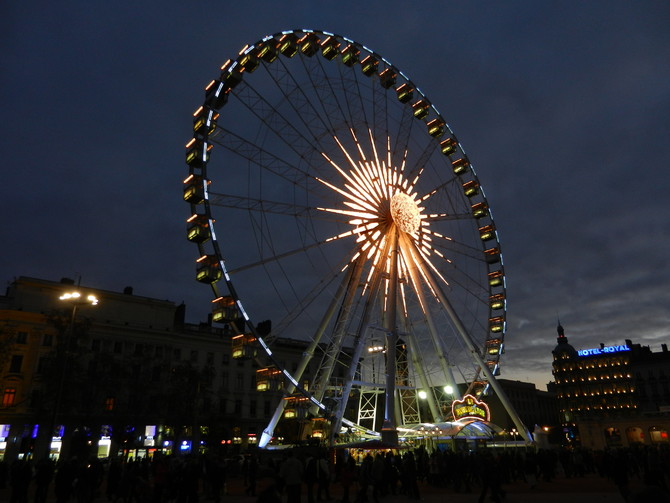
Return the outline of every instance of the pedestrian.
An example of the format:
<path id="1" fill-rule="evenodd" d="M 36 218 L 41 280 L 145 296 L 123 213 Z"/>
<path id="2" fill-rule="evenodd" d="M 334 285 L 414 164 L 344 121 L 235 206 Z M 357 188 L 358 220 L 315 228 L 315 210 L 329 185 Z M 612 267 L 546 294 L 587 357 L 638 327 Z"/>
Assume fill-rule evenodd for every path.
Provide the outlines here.
<path id="1" fill-rule="evenodd" d="M 47 499 L 48 489 L 53 477 L 55 469 L 53 461 L 48 458 L 43 458 L 37 463 L 36 467 L 35 476 L 36 486 L 34 499 L 35 503 L 46 503 Z"/>
<path id="2" fill-rule="evenodd" d="M 32 477 L 32 466 L 26 461 L 17 459 L 12 464 L 10 470 L 10 480 L 11 492 L 10 503 L 28 503 L 28 490 Z"/>
<path id="3" fill-rule="evenodd" d="M 283 479 L 284 487 L 287 497 L 287 501 L 293 503 L 301 503 L 301 498 L 303 467 L 301 462 L 297 457 L 295 451 L 291 450 L 289 454 L 280 466 L 280 477 Z"/>
<path id="4" fill-rule="evenodd" d="M 330 470 L 328 461 L 322 452 L 317 458 L 316 462 L 317 480 L 318 487 L 317 492 L 317 498 L 320 502 L 325 499 L 327 501 L 331 499 L 329 488 L 330 482 Z"/>
<path id="5" fill-rule="evenodd" d="M 246 494 L 252 496 L 256 495 L 257 476 L 258 468 L 258 460 L 256 454 L 251 454 L 247 459 L 247 464 L 246 477 L 247 481 Z"/>
<path id="6" fill-rule="evenodd" d="M 314 503 L 315 499 L 314 491 L 314 487 L 317 483 L 317 462 L 318 460 L 316 456 L 309 456 L 306 461 L 305 465 L 304 476 L 304 480 L 307 487 L 307 503 Z"/>
<path id="7" fill-rule="evenodd" d="M 484 503 L 487 494 L 490 492 L 490 499 L 496 503 L 501 503 L 504 498 L 505 494 L 502 488 L 502 483 L 499 464 L 492 454 L 487 452 L 483 454 L 481 462 L 481 482 L 482 488 L 479 499 L 479 503 Z"/>
<path id="8" fill-rule="evenodd" d="M 349 503 L 350 489 L 356 479 L 356 472 L 357 468 L 355 460 L 353 457 L 349 456 L 344 463 L 339 474 L 339 481 L 342 487 L 342 498 L 341 503 Z"/>
<path id="9" fill-rule="evenodd" d="M 59 462 L 55 476 L 54 481 L 56 500 L 57 503 L 66 503 L 70 498 L 72 494 L 78 469 L 78 461 L 76 457 L 68 461 Z"/>

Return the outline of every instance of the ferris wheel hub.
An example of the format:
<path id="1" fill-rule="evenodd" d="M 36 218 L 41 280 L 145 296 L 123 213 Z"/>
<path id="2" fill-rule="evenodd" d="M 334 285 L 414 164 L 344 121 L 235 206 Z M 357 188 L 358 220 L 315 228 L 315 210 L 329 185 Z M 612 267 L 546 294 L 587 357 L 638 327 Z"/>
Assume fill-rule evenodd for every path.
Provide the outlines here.
<path id="1" fill-rule="evenodd" d="M 399 192 L 392 196 L 390 203 L 391 215 L 396 225 L 404 232 L 411 235 L 416 234 L 419 230 L 421 222 L 420 214 L 420 210 L 415 200 L 405 193 Z"/>

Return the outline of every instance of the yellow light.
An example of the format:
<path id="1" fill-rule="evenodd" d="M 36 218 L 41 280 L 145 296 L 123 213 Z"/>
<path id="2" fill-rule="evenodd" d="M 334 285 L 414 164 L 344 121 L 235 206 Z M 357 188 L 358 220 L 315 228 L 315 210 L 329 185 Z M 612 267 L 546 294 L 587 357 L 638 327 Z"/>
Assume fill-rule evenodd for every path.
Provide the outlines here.
<path id="1" fill-rule="evenodd" d="M 59 297 L 59 300 L 70 301 L 77 301 L 81 298 L 82 294 L 76 290 L 72 292 L 67 292 L 63 294 Z M 98 300 L 96 296 L 92 294 L 88 294 L 86 298 L 86 302 L 92 305 L 98 305 Z"/>

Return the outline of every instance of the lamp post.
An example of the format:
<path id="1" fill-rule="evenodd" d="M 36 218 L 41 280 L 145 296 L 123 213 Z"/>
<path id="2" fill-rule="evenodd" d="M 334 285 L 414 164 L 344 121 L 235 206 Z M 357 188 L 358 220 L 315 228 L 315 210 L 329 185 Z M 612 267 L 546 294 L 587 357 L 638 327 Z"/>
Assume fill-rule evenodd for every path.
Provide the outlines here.
<path id="1" fill-rule="evenodd" d="M 62 346 L 63 352 L 59 379 L 50 423 L 50 427 L 47 432 L 47 451 L 46 455 L 50 457 L 54 435 L 54 431 L 57 425 L 58 416 L 60 409 L 67 371 L 68 355 L 68 351 L 74 331 L 75 322 L 78 308 L 87 305 L 94 306 L 98 304 L 98 300 L 96 296 L 92 294 L 83 295 L 80 291 L 75 290 L 63 293 L 59 298 L 59 300 L 70 303 L 72 307 L 69 323 L 64 333 Z"/>

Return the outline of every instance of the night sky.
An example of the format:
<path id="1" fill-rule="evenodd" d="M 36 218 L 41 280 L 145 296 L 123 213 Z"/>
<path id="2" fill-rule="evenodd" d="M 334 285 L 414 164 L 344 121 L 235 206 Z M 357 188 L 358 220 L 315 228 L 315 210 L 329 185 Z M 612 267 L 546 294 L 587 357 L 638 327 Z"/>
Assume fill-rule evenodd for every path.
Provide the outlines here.
<path id="1" fill-rule="evenodd" d="M 20 275 L 56 280 L 81 276 L 83 285 L 116 291 L 133 285 L 135 294 L 187 303 L 187 321 L 203 321 L 210 307 L 211 290 L 194 279 L 196 248 L 185 239 L 185 221 L 190 212 L 180 193 L 187 173 L 183 147 L 192 135 L 192 113 L 202 102 L 204 85 L 217 76 L 220 65 L 247 44 L 288 28 L 314 28 L 353 38 L 384 56 L 411 78 L 439 109 L 467 151 L 486 191 L 500 235 L 508 286 L 508 329 L 501 378 L 535 381 L 542 388 L 551 378 L 551 351 L 555 345 L 558 318 L 576 349 L 633 340 L 659 351 L 661 343 L 670 343 L 669 184 L 670 153 L 670 4 L 661 1 L 471 2 L 433 1 L 417 2 L 295 2 L 284 8 L 281 2 L 5 2 L 0 20 L 0 146 L 5 170 L 0 189 L 2 244 L 0 279 L 7 282 Z"/>

